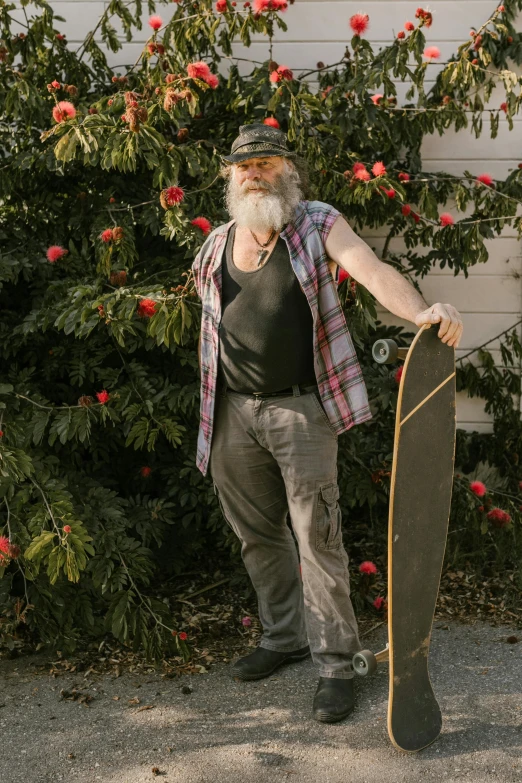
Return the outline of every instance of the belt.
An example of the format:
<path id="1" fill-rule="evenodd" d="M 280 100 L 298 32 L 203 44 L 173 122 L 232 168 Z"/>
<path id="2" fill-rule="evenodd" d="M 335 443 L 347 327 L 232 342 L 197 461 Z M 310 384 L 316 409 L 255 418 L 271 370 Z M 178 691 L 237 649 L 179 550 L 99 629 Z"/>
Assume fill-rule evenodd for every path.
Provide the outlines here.
<path id="1" fill-rule="evenodd" d="M 238 394 L 243 394 L 247 396 L 254 396 L 261 399 L 269 397 L 292 395 L 294 394 L 294 387 L 288 387 L 285 389 L 270 393 L 254 392 L 237 392 L 229 387 L 226 389 Z M 298 385 L 299 391 L 301 393 L 306 393 L 311 391 L 315 388 L 317 388 L 317 384 L 314 380 L 313 382 Z"/>

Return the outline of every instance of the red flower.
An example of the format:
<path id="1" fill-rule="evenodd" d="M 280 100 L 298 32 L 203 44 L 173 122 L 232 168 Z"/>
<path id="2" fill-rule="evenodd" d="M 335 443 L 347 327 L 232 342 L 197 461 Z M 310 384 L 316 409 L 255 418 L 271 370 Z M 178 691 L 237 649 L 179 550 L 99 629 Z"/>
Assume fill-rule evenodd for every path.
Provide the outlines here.
<path id="1" fill-rule="evenodd" d="M 414 212 L 411 213 L 413 220 L 414 218 L 415 223 L 419 223 L 420 219 L 420 215 L 418 213 Z"/>
<path id="2" fill-rule="evenodd" d="M 407 182 L 410 181 L 410 176 L 408 173 L 404 172 L 399 172 L 398 177 L 399 181 L 403 182 Z"/>
<path id="3" fill-rule="evenodd" d="M 370 174 L 365 167 L 363 167 L 354 172 L 354 178 L 359 180 L 362 181 L 369 181 L 371 177 Z"/>
<path id="4" fill-rule="evenodd" d="M 210 73 L 205 80 L 209 86 L 213 89 L 217 88 L 219 84 L 219 77 L 214 74 Z"/>
<path id="5" fill-rule="evenodd" d="M 153 15 L 149 17 L 148 23 L 151 28 L 156 31 L 160 29 L 162 27 L 163 23 L 163 22 L 162 18 L 158 15 Z"/>
<path id="6" fill-rule="evenodd" d="M 227 4 L 226 0 L 217 0 L 216 5 L 216 10 L 218 13 L 222 13 L 226 11 L 227 9 Z"/>
<path id="7" fill-rule="evenodd" d="M 339 269 L 337 283 L 339 286 L 345 279 L 349 279 L 350 275 L 346 270 L 341 267 L 339 267 Z"/>
<path id="8" fill-rule="evenodd" d="M 369 561 L 363 561 L 359 567 L 359 571 L 364 574 L 371 575 L 375 574 L 379 571 L 376 566 L 373 562 Z"/>
<path id="9" fill-rule="evenodd" d="M 385 166 L 382 161 L 377 161 L 373 166 L 371 170 L 375 177 L 381 176 L 385 174 L 386 174 L 386 170 Z"/>
<path id="10" fill-rule="evenodd" d="M 168 205 L 171 206 L 176 205 L 182 202 L 184 197 L 184 192 L 181 188 L 174 186 L 165 189 L 165 197 Z"/>
<path id="11" fill-rule="evenodd" d="M 198 217 L 191 220 L 191 224 L 197 227 L 206 235 L 210 232 L 212 227 L 210 222 L 207 218 L 203 217 Z"/>
<path id="12" fill-rule="evenodd" d="M 51 86 L 55 89 L 60 89 L 61 85 L 57 80 L 53 80 L 51 83 Z"/>
<path id="13" fill-rule="evenodd" d="M 242 625 L 246 627 L 250 627 L 252 625 L 252 621 L 250 617 L 247 616 L 242 618 Z"/>
<path id="14" fill-rule="evenodd" d="M 413 31 L 415 29 L 415 25 L 411 21 L 407 21 L 404 26 L 405 30 L 409 31 Z"/>
<path id="15" fill-rule="evenodd" d="M 379 105 L 383 97 L 384 97 L 383 94 L 376 94 L 370 97 L 372 101 L 375 105 Z"/>
<path id="16" fill-rule="evenodd" d="M 507 104 L 506 102 L 502 102 L 500 106 L 500 110 L 505 111 L 503 112 L 507 113 L 507 108 L 508 110 Z"/>
<path id="17" fill-rule="evenodd" d="M 479 481 L 475 481 L 470 484 L 470 489 L 473 493 L 479 497 L 485 496 L 487 490 L 485 484 Z"/>
<path id="18" fill-rule="evenodd" d="M 110 243 L 113 239 L 113 232 L 110 228 L 103 231 L 100 236 L 101 240 L 105 243 Z"/>
<path id="19" fill-rule="evenodd" d="M 396 192 L 393 188 L 391 189 L 385 189 L 384 187 L 384 191 L 388 198 L 389 199 L 394 199 L 396 194 Z"/>
<path id="20" fill-rule="evenodd" d="M 492 175 L 491 175 L 487 173 L 483 173 L 483 174 L 478 175 L 476 179 L 477 181 L 488 186 L 492 185 L 494 180 L 493 179 Z"/>
<path id="21" fill-rule="evenodd" d="M 70 525 L 66 525 L 63 527 L 63 531 L 67 534 L 69 534 L 70 533 L 72 529 Z"/>
<path id="22" fill-rule="evenodd" d="M 403 365 L 400 365 L 394 374 L 394 378 L 397 383 L 400 383 L 403 371 Z"/>
<path id="23" fill-rule="evenodd" d="M 145 298 L 140 300 L 137 310 L 138 317 L 145 317 L 149 318 L 154 315 L 159 304 L 153 300 L 149 298 Z"/>
<path id="24" fill-rule="evenodd" d="M 263 124 L 272 127 L 279 129 L 280 125 L 276 118 L 272 117 L 268 117 L 264 119 Z"/>
<path id="25" fill-rule="evenodd" d="M 359 171 L 366 170 L 366 166 L 361 162 L 357 162 L 353 164 L 352 169 L 353 173 L 355 174 Z"/>
<path id="26" fill-rule="evenodd" d="M 1 429 L 0 432 L 0 438 L 4 436 L 4 433 Z"/>
<path id="27" fill-rule="evenodd" d="M 397 34 L 397 38 L 399 39 L 403 39 L 405 38 L 405 34 L 404 31 L 399 31 Z"/>
<path id="28" fill-rule="evenodd" d="M 454 225 L 454 219 L 451 214 L 447 213 L 442 213 L 440 216 L 440 225 L 444 227 L 447 226 Z"/>
<path id="29" fill-rule="evenodd" d="M 379 611 L 383 606 L 384 602 L 384 598 L 382 596 L 378 596 L 373 602 L 373 606 Z"/>
<path id="30" fill-rule="evenodd" d="M 363 14 L 357 13 L 350 17 L 349 23 L 354 35 L 360 36 L 361 34 L 365 33 L 368 28 L 369 24 L 369 17 L 367 14 Z"/>
<path id="31" fill-rule="evenodd" d="M 6 553 L 8 553 L 10 543 L 9 539 L 5 536 L 1 536 L 0 539 L 0 551 Z"/>
<path id="32" fill-rule="evenodd" d="M 187 73 L 190 78 L 197 78 L 201 79 L 205 81 L 211 73 L 210 69 L 207 63 L 201 61 L 197 61 L 199 62 L 192 63 L 187 66 Z"/>
<path id="33" fill-rule="evenodd" d="M 105 390 L 100 391 L 102 392 L 98 392 L 97 391 L 96 396 L 98 400 L 101 404 L 104 404 L 109 401 L 110 397 L 109 393 Z"/>
<path id="34" fill-rule="evenodd" d="M 62 247 L 57 245 L 53 245 L 48 248 L 46 252 L 46 257 L 50 263 L 54 263 L 64 256 L 64 255 L 68 254 L 69 251 Z"/>
<path id="35" fill-rule="evenodd" d="M 76 114 L 76 110 L 73 104 L 68 101 L 61 101 L 53 108 L 52 113 L 53 117 L 58 124 L 65 121 L 69 118 L 74 118 Z"/>
<path id="36" fill-rule="evenodd" d="M 481 512 L 485 511 L 484 510 L 484 505 L 483 507 L 482 505 L 478 507 L 478 510 Z"/>
<path id="37" fill-rule="evenodd" d="M 499 508 L 494 508 L 487 513 L 487 517 L 490 522 L 496 527 L 501 528 L 507 526 L 511 521 L 510 515 L 506 512 Z"/>
<path id="38" fill-rule="evenodd" d="M 439 58 L 441 53 L 439 48 L 436 46 L 429 46 L 424 49 L 423 56 L 427 59 L 435 59 Z"/>
<path id="39" fill-rule="evenodd" d="M 140 468 L 140 473 L 143 478 L 148 478 L 153 470 L 148 466 L 144 466 Z"/>
<path id="40" fill-rule="evenodd" d="M 186 641 L 188 637 L 186 632 L 180 632 L 178 635 L 180 640 L 182 641 Z"/>
<path id="41" fill-rule="evenodd" d="M 406 204 L 401 207 L 401 211 L 404 217 L 405 216 L 406 217 L 410 215 L 411 211 L 411 206 L 407 204 Z"/>

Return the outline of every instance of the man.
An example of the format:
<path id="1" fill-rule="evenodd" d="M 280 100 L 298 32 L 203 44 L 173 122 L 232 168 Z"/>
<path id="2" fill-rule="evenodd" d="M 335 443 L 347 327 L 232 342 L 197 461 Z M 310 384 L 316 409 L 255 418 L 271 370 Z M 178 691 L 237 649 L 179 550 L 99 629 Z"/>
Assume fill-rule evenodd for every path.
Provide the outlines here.
<path id="1" fill-rule="evenodd" d="M 337 477 L 338 435 L 371 418 L 366 389 L 338 296 L 334 276 L 336 266 L 343 268 L 391 312 L 418 325 L 438 323 L 440 340 L 457 348 L 462 334 L 462 321 L 452 305 L 437 303 L 429 307 L 416 290 L 396 270 L 379 260 L 332 205 L 304 199 L 307 183 L 305 163 L 287 147 L 286 135 L 279 130 L 259 124 L 242 126 L 229 156 L 223 157 L 227 208 L 232 220 L 212 231 L 192 264 L 196 286 L 203 303 L 200 343 L 201 401 L 197 464 L 204 476 L 209 469 L 223 515 L 241 541 L 243 560 L 256 591 L 263 636 L 255 652 L 234 662 L 231 673 L 244 681 L 265 678 L 284 662 L 301 660 L 311 654 L 320 674 L 313 704 L 314 718 L 331 723 L 346 717 L 354 707 L 352 656 L 361 649 L 350 594 L 347 555 L 343 546 Z M 288 516 L 298 545 L 299 557 L 287 520 Z"/>

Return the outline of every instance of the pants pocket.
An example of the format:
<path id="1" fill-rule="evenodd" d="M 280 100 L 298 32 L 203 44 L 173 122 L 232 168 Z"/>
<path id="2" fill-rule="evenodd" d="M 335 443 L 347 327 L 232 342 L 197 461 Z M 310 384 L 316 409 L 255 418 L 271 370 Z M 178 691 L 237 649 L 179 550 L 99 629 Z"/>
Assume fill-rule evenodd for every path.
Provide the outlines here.
<path id="1" fill-rule="evenodd" d="M 338 435 L 333 428 L 329 420 L 325 410 L 319 397 L 317 392 L 311 392 L 310 395 L 313 401 L 314 405 L 324 422 L 328 427 L 331 432 L 337 439 Z"/>
<path id="2" fill-rule="evenodd" d="M 317 550 L 325 550 L 336 549 L 340 547 L 342 543 L 341 512 L 338 502 L 339 494 L 339 488 L 336 482 L 321 486 L 317 500 L 316 525 L 316 546 Z"/>

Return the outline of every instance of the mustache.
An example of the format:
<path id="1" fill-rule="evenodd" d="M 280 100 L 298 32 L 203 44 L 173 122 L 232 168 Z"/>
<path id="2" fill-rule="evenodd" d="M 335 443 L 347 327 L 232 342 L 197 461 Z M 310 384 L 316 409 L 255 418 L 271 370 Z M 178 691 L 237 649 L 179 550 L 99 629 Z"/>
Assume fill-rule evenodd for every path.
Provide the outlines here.
<path id="1" fill-rule="evenodd" d="M 240 191 L 242 194 L 254 190 L 266 190 L 272 193 L 276 192 L 276 188 L 270 183 L 265 182 L 251 183 L 245 182 L 240 187 Z"/>

